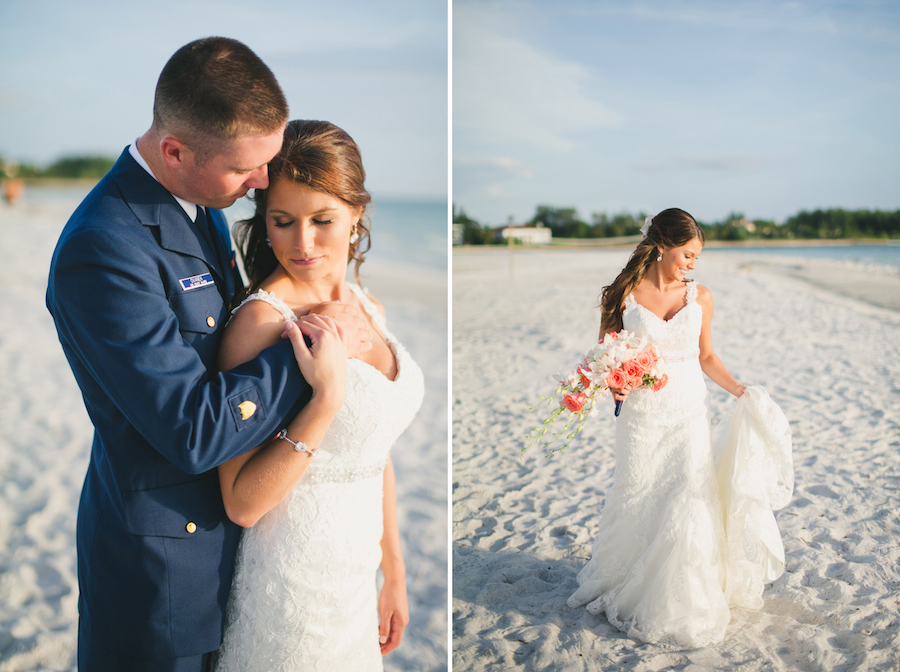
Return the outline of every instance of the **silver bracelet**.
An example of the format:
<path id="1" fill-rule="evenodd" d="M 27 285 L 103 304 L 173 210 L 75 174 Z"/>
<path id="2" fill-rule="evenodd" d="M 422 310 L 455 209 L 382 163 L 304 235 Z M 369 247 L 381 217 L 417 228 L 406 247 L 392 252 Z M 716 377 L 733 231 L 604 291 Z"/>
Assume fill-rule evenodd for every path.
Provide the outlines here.
<path id="1" fill-rule="evenodd" d="M 294 441 L 287 437 L 287 429 L 283 428 L 279 433 L 276 438 L 285 440 L 292 445 L 297 452 L 304 452 L 308 453 L 312 456 L 314 455 L 314 451 L 309 449 L 306 443 L 299 441 Z"/>

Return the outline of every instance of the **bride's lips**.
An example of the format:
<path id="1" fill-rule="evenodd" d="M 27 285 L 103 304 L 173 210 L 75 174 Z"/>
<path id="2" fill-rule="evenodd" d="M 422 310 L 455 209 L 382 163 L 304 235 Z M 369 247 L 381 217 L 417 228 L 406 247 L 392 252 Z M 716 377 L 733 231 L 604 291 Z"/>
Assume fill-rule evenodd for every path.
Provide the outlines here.
<path id="1" fill-rule="evenodd" d="M 309 266 L 320 260 L 323 257 L 312 257 L 308 258 L 303 258 L 291 259 L 292 263 L 299 266 Z"/>

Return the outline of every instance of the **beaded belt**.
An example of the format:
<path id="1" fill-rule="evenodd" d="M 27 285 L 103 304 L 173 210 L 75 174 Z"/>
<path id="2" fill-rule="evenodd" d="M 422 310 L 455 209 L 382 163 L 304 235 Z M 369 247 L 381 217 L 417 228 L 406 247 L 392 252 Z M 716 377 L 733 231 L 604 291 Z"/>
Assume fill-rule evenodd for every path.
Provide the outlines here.
<path id="1" fill-rule="evenodd" d="M 311 484 L 326 483 L 351 483 L 375 477 L 381 474 L 387 462 L 386 460 L 379 463 L 346 467 L 334 467 L 310 465 L 304 476 L 304 480 Z"/>
<path id="2" fill-rule="evenodd" d="M 666 363 L 677 363 L 684 362 L 696 359 L 699 357 L 700 351 L 698 347 L 697 349 L 672 355 L 666 354 L 662 356 Z"/>

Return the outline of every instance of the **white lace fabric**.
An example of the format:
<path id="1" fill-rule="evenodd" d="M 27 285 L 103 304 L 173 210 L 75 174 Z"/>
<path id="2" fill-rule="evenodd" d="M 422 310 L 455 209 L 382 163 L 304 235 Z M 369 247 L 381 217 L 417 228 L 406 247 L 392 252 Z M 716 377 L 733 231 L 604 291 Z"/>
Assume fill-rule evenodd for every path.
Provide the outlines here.
<path id="1" fill-rule="evenodd" d="M 393 338 L 371 300 L 357 286 L 349 285 L 386 338 L 396 358 L 398 373 L 394 382 L 362 360 L 348 359 L 347 386 L 344 404 L 332 422 L 306 473 L 285 500 L 244 533 L 238 550 L 223 643 L 217 655 L 214 669 L 218 672 L 261 672 L 321 670 L 340 672 L 367 672 L 383 670 L 378 638 L 376 572 L 381 560 L 383 472 L 392 445 L 413 419 L 425 392 L 422 372 L 402 346 Z M 297 318 L 278 296 L 259 291 L 244 301 L 264 300 L 290 319 Z"/>
<path id="2" fill-rule="evenodd" d="M 723 639 L 730 617 L 729 606 L 761 607 L 763 584 L 777 578 L 784 569 L 783 547 L 772 511 L 787 504 L 793 484 L 789 427 L 783 415 L 762 388 L 750 387 L 716 432 L 715 462 L 705 402 L 706 388 L 698 358 L 702 314 L 694 282 L 687 286 L 685 306 L 666 322 L 628 296 L 623 316 L 623 328 L 656 344 L 667 363 L 669 384 L 657 393 L 643 388 L 628 395 L 616 424 L 616 467 L 613 486 L 607 494 L 591 559 L 577 576 L 579 587 L 567 602 L 573 608 L 584 604 L 592 614 L 606 613 L 608 621 L 634 638 L 672 648 L 703 647 Z"/>

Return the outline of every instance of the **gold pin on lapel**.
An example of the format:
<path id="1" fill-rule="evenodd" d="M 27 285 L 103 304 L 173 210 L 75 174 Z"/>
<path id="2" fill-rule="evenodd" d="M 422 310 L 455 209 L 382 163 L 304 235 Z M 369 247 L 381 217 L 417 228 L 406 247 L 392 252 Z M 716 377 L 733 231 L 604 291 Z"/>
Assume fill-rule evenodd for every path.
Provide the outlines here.
<path id="1" fill-rule="evenodd" d="M 209 316 L 206 321 L 208 325 L 210 328 L 214 327 L 216 323 L 215 319 L 211 316 Z"/>
<path id="2" fill-rule="evenodd" d="M 257 408 L 256 404 L 248 400 L 238 405 L 243 420 L 249 419 L 255 412 Z"/>

